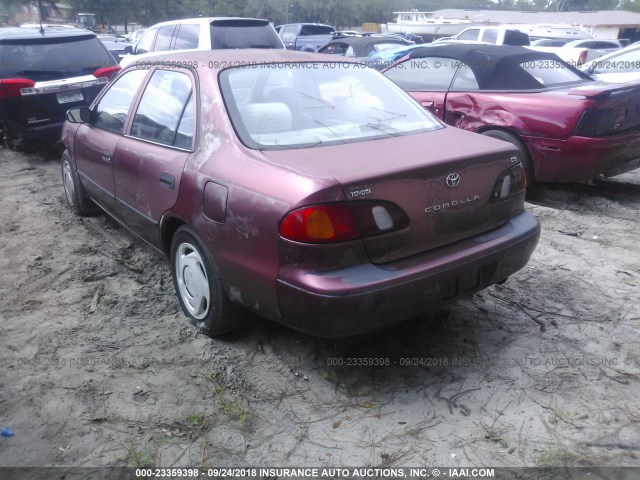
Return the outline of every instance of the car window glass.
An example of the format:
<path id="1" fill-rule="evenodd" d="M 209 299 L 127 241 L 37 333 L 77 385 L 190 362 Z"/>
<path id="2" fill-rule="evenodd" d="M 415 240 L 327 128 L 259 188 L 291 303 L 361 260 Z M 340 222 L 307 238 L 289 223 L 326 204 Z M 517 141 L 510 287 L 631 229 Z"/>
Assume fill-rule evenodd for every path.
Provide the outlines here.
<path id="1" fill-rule="evenodd" d="M 396 65 L 388 70 L 383 74 L 403 89 L 407 91 L 437 91 L 448 90 L 458 65 L 457 61 L 445 58 L 432 57 L 411 59 Z"/>
<path id="2" fill-rule="evenodd" d="M 289 26 L 285 27 L 281 36 L 282 36 L 282 40 L 285 42 L 295 42 L 296 38 L 297 28 L 296 26 Z"/>
<path id="3" fill-rule="evenodd" d="M 194 128 L 194 95 L 191 93 L 178 127 L 176 136 L 174 146 L 181 148 L 188 149 L 192 148 Z"/>
<path id="4" fill-rule="evenodd" d="M 260 48 L 275 49 L 279 49 L 283 48 L 281 39 L 270 24 L 259 20 L 243 19 L 231 19 L 227 20 L 219 20 L 212 23 L 210 28 L 212 47 L 214 49 Z"/>
<path id="5" fill-rule="evenodd" d="M 457 38 L 457 39 L 462 40 L 478 40 L 479 30 L 480 29 L 471 29 L 461 33 Z"/>
<path id="6" fill-rule="evenodd" d="M 131 127 L 131 135 L 137 137 L 168 145 L 173 145 L 179 123 L 192 90 L 191 78 L 182 72 L 163 70 L 155 70 L 142 96 Z"/>
<path id="7" fill-rule="evenodd" d="M 3 78 L 19 77 L 32 79 L 36 81 L 45 81 L 91 74 L 97 69 L 111 66 L 115 63 L 97 38 L 87 38 L 77 39 L 66 37 L 51 37 L 42 41 L 29 43 L 22 41 L 7 41 L 0 45 L 0 66 Z"/>
<path id="8" fill-rule="evenodd" d="M 381 51 L 391 49 L 395 49 L 402 45 L 395 43 L 378 43 L 373 46 L 373 50 L 376 51 Z"/>
<path id="9" fill-rule="evenodd" d="M 237 133 L 244 144 L 250 148 L 272 149 L 305 148 L 414 134 L 442 128 L 441 124 L 407 95 L 374 70 L 363 65 L 354 63 L 311 62 L 288 64 L 259 64 L 254 66 L 229 68 L 221 71 L 219 76 L 225 104 Z M 275 84 L 270 78 L 273 74 L 280 80 L 289 80 L 278 90 L 265 90 L 265 86 Z M 291 75 L 283 77 L 276 65 L 284 65 Z M 246 86 L 252 85 L 248 96 Z"/>
<path id="10" fill-rule="evenodd" d="M 484 42 L 495 44 L 497 40 L 498 36 L 498 30 L 496 29 L 486 29 L 483 34 L 481 40 Z"/>
<path id="11" fill-rule="evenodd" d="M 463 63 L 459 62 L 460 67 L 455 77 L 454 82 L 452 86 L 452 90 L 466 91 L 473 90 L 478 90 L 479 86 L 477 81 L 475 75 L 472 70 L 469 66 Z"/>
<path id="12" fill-rule="evenodd" d="M 109 88 L 98 104 L 95 109 L 96 118 L 94 126 L 117 133 L 122 133 L 129 109 L 135 95 L 148 70 L 134 70 L 126 73 L 116 80 Z"/>
<path id="13" fill-rule="evenodd" d="M 318 25 L 304 25 L 301 27 L 300 34 L 301 36 L 308 35 L 329 35 L 334 33 L 334 29 L 330 26 Z"/>
<path id="14" fill-rule="evenodd" d="M 519 63 L 521 67 L 538 82 L 545 87 L 574 82 L 583 81 L 585 80 L 578 74 L 559 61 L 547 60 L 537 60 Z"/>
<path id="15" fill-rule="evenodd" d="M 640 48 L 617 55 L 604 60 L 598 59 L 594 61 L 594 70 L 590 73 L 621 72 L 636 72 L 640 71 Z"/>
<path id="16" fill-rule="evenodd" d="M 157 33 L 157 29 L 152 29 L 145 32 L 138 42 L 136 46 L 136 50 L 135 50 L 137 54 L 147 53 L 152 51 L 153 44 L 155 37 Z"/>
<path id="17" fill-rule="evenodd" d="M 196 24 L 184 24 L 180 26 L 177 35 L 175 46 L 174 48 L 177 50 L 184 49 L 191 49 L 198 48 L 199 42 L 200 26 Z"/>
<path id="18" fill-rule="evenodd" d="M 174 25 L 170 25 L 162 27 L 158 30 L 158 34 L 153 51 L 157 52 L 160 51 L 166 51 L 170 49 L 171 42 L 176 26 Z"/>
<path id="19" fill-rule="evenodd" d="M 349 47 L 349 45 L 345 43 L 330 43 L 325 46 L 319 50 L 319 53 L 322 53 L 336 55 L 344 55 Z"/>

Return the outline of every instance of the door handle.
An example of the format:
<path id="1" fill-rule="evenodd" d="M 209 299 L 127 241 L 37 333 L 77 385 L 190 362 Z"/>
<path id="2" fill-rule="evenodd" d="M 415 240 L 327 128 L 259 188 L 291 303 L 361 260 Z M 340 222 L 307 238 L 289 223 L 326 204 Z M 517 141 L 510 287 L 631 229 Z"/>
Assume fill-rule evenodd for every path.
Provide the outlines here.
<path id="1" fill-rule="evenodd" d="M 106 150 L 101 152 L 101 159 L 106 162 L 110 162 L 111 160 L 111 152 Z"/>
<path id="2" fill-rule="evenodd" d="M 175 179 L 172 175 L 165 173 L 161 173 L 160 178 L 160 184 L 164 187 L 170 189 L 174 189 L 175 185 Z"/>
<path id="3" fill-rule="evenodd" d="M 433 101 L 424 100 L 420 102 L 420 105 L 424 107 L 425 108 L 433 108 L 435 104 L 435 102 Z"/>

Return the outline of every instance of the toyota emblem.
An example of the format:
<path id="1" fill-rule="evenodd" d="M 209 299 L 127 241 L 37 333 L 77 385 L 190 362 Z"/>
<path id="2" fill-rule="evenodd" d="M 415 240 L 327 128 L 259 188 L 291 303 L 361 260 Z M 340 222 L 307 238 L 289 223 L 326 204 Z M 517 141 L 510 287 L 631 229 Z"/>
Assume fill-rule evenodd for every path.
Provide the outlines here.
<path id="1" fill-rule="evenodd" d="M 460 182 L 460 175 L 457 173 L 450 173 L 446 178 L 445 182 L 448 187 L 452 188 L 458 186 Z"/>

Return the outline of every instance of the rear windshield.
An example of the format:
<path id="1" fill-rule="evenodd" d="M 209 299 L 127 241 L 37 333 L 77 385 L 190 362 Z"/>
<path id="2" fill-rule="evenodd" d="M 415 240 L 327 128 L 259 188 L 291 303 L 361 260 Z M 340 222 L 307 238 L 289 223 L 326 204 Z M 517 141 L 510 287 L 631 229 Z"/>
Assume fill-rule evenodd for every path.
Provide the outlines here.
<path id="1" fill-rule="evenodd" d="M 97 38 L 82 39 L 56 38 L 40 39 L 36 42 L 22 40 L 9 43 L 5 41 L 0 47 L 0 77 L 5 78 L 27 78 L 37 81 L 53 80 L 91 74 L 97 69 L 115 65 L 115 61 L 109 52 L 105 49 Z"/>
<path id="2" fill-rule="evenodd" d="M 374 70 L 360 64 L 348 63 L 305 62 L 301 63 L 274 63 L 226 69 L 220 73 L 220 82 L 225 102 L 238 136 L 247 147 L 257 149 L 282 149 L 311 147 L 370 140 L 418 133 L 442 128 L 442 124 L 422 108 L 398 87 Z"/>
<path id="3" fill-rule="evenodd" d="M 284 48 L 282 42 L 272 26 L 267 21 L 243 20 L 224 20 L 211 23 L 211 33 L 212 49 L 219 49 L 256 48 L 276 49 L 280 49 Z"/>
<path id="4" fill-rule="evenodd" d="M 315 35 L 330 35 L 335 33 L 333 27 L 322 25 L 302 25 L 300 32 L 300 36 Z"/>

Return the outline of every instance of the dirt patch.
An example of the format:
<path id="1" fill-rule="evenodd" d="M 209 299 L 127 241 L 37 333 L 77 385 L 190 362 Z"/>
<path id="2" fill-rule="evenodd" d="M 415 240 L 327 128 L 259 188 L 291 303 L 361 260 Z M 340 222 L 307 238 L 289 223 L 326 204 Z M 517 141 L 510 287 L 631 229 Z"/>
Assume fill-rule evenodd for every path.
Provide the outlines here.
<path id="1" fill-rule="evenodd" d="M 0 425 L 16 433 L 0 439 L 0 466 L 425 466 L 640 465 L 640 355 L 640 171 L 594 187 L 536 186 L 531 192 L 528 207 L 544 227 L 540 244 L 528 266 L 504 283 L 427 315 L 375 334 L 337 341 L 314 338 L 254 317 L 242 331 L 221 339 L 207 338 L 185 320 L 173 291 L 168 264 L 105 215 L 76 218 L 64 204 L 58 160 L 0 150 L 0 343 Z"/>

